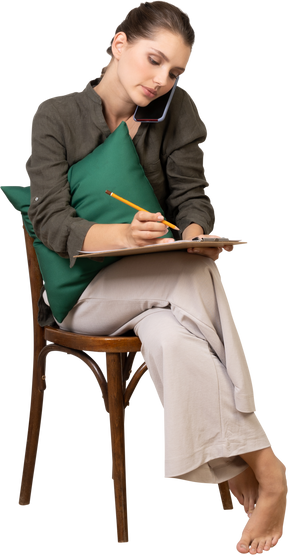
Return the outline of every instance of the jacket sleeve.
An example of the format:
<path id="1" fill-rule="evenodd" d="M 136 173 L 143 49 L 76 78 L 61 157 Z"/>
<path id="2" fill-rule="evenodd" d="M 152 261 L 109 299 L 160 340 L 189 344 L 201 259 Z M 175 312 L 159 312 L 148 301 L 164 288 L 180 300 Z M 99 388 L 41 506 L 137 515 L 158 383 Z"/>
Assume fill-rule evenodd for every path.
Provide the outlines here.
<path id="1" fill-rule="evenodd" d="M 39 106 L 33 120 L 32 131 L 32 153 L 27 163 L 26 168 L 30 178 L 31 190 L 31 202 L 28 214 L 37 236 L 43 244 L 63 257 L 70 258 L 70 266 L 74 265 L 75 261 L 73 257 L 81 248 L 85 237 L 89 229 L 94 223 L 77 217 L 76 212 L 70 204 L 71 200 L 70 189 L 67 179 L 68 167 L 64 131 L 61 119 L 51 104 L 45 102 Z"/>
<path id="2" fill-rule="evenodd" d="M 169 188 L 169 195 L 167 201 L 170 210 L 174 216 L 175 221 L 181 232 L 192 223 L 197 223 L 203 228 L 204 234 L 208 234 L 212 231 L 214 223 L 214 211 L 209 198 L 205 193 L 205 189 L 208 185 L 205 177 L 203 165 L 203 153 L 198 144 L 206 139 L 206 129 L 198 114 L 195 104 L 186 92 L 181 89 L 182 98 L 176 98 L 171 121 L 173 141 L 167 146 L 168 154 L 166 165 L 166 171 Z"/>

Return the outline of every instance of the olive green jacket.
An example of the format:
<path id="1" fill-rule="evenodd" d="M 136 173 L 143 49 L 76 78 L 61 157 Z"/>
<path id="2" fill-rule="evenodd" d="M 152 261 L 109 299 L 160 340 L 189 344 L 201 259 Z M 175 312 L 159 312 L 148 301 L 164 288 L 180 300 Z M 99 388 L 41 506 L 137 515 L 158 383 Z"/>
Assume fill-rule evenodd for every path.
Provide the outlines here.
<path id="1" fill-rule="evenodd" d="M 70 191 L 67 175 L 70 166 L 82 159 L 104 141 L 110 133 L 102 111 L 102 100 L 93 88 L 100 80 L 97 79 L 88 83 L 84 91 L 50 99 L 40 105 L 33 119 L 32 138 L 32 153 L 26 165 L 31 182 L 31 205 L 29 211 L 29 216 L 37 236 L 48 247 L 64 257 L 69 257 L 72 266 L 76 260 L 72 258 L 81 249 L 85 237 L 89 229 L 94 223 L 77 217 L 75 210 L 70 206 Z M 208 184 L 205 179 L 203 167 L 203 154 L 198 145 L 206 139 L 206 129 L 198 114 L 196 107 L 189 95 L 178 86 L 164 121 L 156 124 L 142 123 L 133 140 L 142 165 L 168 220 L 175 223 L 182 231 L 193 222 L 202 226 L 205 234 L 211 233 L 214 222 L 214 212 L 209 199 L 205 194 L 204 189 Z"/>

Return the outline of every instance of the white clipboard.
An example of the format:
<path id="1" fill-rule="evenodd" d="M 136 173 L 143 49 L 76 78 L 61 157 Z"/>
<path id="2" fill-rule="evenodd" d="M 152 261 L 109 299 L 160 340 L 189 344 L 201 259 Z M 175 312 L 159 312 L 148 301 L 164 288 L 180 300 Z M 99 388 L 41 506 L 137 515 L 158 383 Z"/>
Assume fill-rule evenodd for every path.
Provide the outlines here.
<path id="1" fill-rule="evenodd" d="M 162 243 L 158 245 L 148 245 L 144 247 L 139 247 L 123 249 L 114 249 L 103 251 L 79 251 L 79 253 L 72 258 L 104 258 L 107 256 L 130 256 L 138 254 L 146 254 L 156 252 L 165 252 L 181 250 L 186 250 L 192 247 L 224 247 L 227 245 L 232 245 L 238 249 L 246 247 L 251 247 L 251 239 L 245 239 L 245 237 L 234 237 L 228 236 L 227 239 L 221 239 L 217 237 L 213 238 L 206 237 L 198 240 L 193 239 L 188 241 L 183 240 L 179 241 L 174 241 L 174 243 Z"/>

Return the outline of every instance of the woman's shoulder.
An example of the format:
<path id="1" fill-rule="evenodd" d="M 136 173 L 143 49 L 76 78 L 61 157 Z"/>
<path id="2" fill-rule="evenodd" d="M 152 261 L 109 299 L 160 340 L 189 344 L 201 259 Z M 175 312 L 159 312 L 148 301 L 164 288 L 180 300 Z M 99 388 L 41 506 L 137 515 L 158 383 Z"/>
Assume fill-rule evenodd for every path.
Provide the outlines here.
<path id="1" fill-rule="evenodd" d="M 171 103 L 171 114 L 173 114 L 187 119 L 187 124 L 191 123 L 191 118 L 196 119 L 200 119 L 198 111 L 195 103 L 189 94 L 182 88 L 177 86 L 176 90 Z"/>
<path id="2" fill-rule="evenodd" d="M 175 142 L 190 142 L 197 138 L 202 138 L 203 141 L 206 136 L 206 128 L 200 117 L 196 106 L 190 95 L 185 90 L 180 87 L 177 87 L 168 110 L 167 117 L 163 122 L 163 133 L 171 138 Z"/>
<path id="3" fill-rule="evenodd" d="M 79 92 L 74 92 L 67 94 L 50 98 L 42 102 L 38 107 L 36 115 L 44 115 L 53 118 L 53 116 L 61 117 L 74 117 L 77 115 L 81 115 L 82 112 L 86 112 L 89 107 L 89 102 L 91 98 L 97 102 L 97 95 L 94 93 L 90 81 L 83 91 Z M 93 92 L 95 96 L 93 99 Z"/>

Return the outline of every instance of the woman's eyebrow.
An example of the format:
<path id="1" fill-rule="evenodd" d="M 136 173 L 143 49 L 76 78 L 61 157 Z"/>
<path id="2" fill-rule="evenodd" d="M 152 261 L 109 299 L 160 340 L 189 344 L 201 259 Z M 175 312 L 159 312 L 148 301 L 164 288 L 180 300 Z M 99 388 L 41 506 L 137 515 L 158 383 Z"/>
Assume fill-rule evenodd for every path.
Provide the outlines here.
<path id="1" fill-rule="evenodd" d="M 162 57 L 165 61 L 169 62 L 169 60 L 166 55 L 162 52 L 156 49 L 152 48 L 152 50 Z M 175 65 L 175 69 L 178 69 L 184 72 L 185 70 L 185 68 L 179 67 L 178 66 L 176 67 Z"/>

